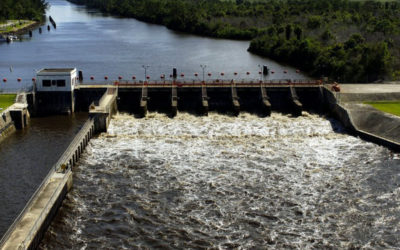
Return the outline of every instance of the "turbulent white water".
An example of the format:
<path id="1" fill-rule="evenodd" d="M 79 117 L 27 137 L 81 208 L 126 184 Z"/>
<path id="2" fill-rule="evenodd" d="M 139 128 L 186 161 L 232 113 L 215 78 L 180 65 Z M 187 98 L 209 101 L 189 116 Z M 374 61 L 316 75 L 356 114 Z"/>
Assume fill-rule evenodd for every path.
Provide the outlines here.
<path id="1" fill-rule="evenodd" d="M 136 119 L 129 115 L 119 114 L 112 120 L 108 133 L 91 140 L 89 147 L 75 170 L 74 187 L 49 230 L 40 248 L 45 249 L 88 248 L 116 248 L 120 249 L 143 248 L 237 248 L 248 249 L 271 248 L 347 248 L 351 247 L 382 248 L 400 248 L 400 157 L 384 148 L 345 134 L 337 122 L 307 113 L 295 119 L 278 113 L 266 118 L 245 114 L 235 117 L 213 114 L 203 118 L 181 113 L 173 120 L 161 114 L 152 113 L 145 119 Z"/>

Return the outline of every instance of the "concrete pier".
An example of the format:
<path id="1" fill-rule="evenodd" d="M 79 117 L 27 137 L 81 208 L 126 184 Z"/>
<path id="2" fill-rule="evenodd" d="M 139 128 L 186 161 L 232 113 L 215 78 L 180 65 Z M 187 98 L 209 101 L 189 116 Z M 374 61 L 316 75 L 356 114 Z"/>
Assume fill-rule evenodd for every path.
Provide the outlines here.
<path id="1" fill-rule="evenodd" d="M 207 89 L 205 85 L 206 84 L 202 84 L 201 91 L 201 96 L 202 108 L 201 112 L 203 115 L 207 115 L 209 110 L 208 98 L 209 100 L 207 93 Z"/>
<path id="2" fill-rule="evenodd" d="M 100 100 L 95 102 L 90 106 L 89 115 L 94 121 L 94 126 L 96 133 L 103 132 L 107 131 L 108 126 L 111 120 L 113 114 L 117 113 L 117 102 L 118 88 L 108 88 L 106 92 Z"/>
<path id="3" fill-rule="evenodd" d="M 266 116 L 270 116 L 271 114 L 271 104 L 269 98 L 267 94 L 267 91 L 264 85 L 261 85 L 261 95 L 263 106 L 263 112 Z"/>
<path id="4" fill-rule="evenodd" d="M 240 111 L 240 107 L 239 98 L 237 92 L 236 86 L 234 82 L 232 82 L 231 87 L 232 103 L 233 109 L 233 113 L 235 116 L 239 115 Z"/>
<path id="5" fill-rule="evenodd" d="M 290 97 L 292 104 L 292 114 L 295 116 L 301 116 L 302 111 L 303 107 L 303 106 L 299 100 L 299 99 L 296 92 L 295 88 L 292 86 L 289 87 L 290 91 Z"/>
<path id="6" fill-rule="evenodd" d="M 141 94 L 140 105 L 140 115 L 141 117 L 145 117 L 147 113 L 148 107 L 147 109 L 148 93 L 147 84 L 144 84 L 142 88 Z"/>
<path id="7" fill-rule="evenodd" d="M 177 86 L 174 84 L 172 84 L 171 91 L 171 117 L 172 117 L 176 116 L 178 109 L 178 101 Z"/>

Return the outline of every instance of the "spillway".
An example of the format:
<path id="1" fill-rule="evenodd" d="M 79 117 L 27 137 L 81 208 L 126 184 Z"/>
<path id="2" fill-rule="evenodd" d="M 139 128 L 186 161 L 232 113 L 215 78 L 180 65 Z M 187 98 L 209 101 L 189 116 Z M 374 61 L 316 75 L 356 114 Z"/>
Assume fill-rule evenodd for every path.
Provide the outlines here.
<path id="1" fill-rule="evenodd" d="M 107 132 L 91 140 L 87 149 L 74 171 L 74 186 L 42 241 L 39 249 L 98 248 L 163 248 L 167 249 L 186 248 L 230 248 L 241 247 L 246 249 L 265 248 L 350 248 L 354 247 L 395 248 L 400 246 L 398 235 L 400 180 L 400 156 L 385 148 L 348 135 L 337 121 L 316 115 L 303 112 L 303 116 L 295 117 L 272 112 L 271 117 L 263 118 L 245 113 L 235 117 L 211 113 L 207 116 L 197 116 L 181 113 L 172 119 L 163 114 L 149 113 L 146 118 L 136 119 L 132 115 L 118 114 L 112 120 Z"/>

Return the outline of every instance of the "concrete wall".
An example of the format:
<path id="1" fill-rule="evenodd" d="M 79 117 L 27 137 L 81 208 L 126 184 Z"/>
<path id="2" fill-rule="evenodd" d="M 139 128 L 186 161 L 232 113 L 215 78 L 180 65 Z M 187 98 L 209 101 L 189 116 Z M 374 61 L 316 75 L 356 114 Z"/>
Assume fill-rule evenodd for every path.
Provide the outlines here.
<path id="1" fill-rule="evenodd" d="M 8 136 L 13 133 L 16 129 L 12 120 L 10 113 L 6 110 L 0 114 L 0 143 Z"/>
<path id="2" fill-rule="evenodd" d="M 35 92 L 35 103 L 36 107 L 34 108 L 35 112 L 35 115 L 43 115 L 62 114 L 66 114 L 71 113 L 75 111 L 75 101 L 74 92 Z"/>
<path id="3" fill-rule="evenodd" d="M 324 89 L 324 96 L 330 113 L 344 125 L 349 131 L 351 133 L 363 139 L 389 148 L 400 153 L 400 118 L 377 110 L 367 105 L 346 103 L 348 104 L 338 104 L 336 101 L 335 94 L 327 89 Z"/>
<path id="4" fill-rule="evenodd" d="M 208 86 L 207 91 L 209 111 L 228 113 L 234 111 L 231 85 L 216 88 Z M 177 88 L 178 106 L 178 110 L 181 111 L 199 114 L 203 114 L 202 105 L 202 91 L 201 87 L 183 88 Z M 264 106 L 260 87 L 236 87 L 241 111 L 253 113 L 263 113 Z M 166 113 L 171 113 L 171 105 L 172 91 L 171 87 L 148 88 L 148 110 Z M 289 87 L 273 87 L 267 88 L 267 94 L 270 99 L 272 110 L 283 112 L 292 113 L 294 107 Z M 318 112 L 323 112 L 324 99 L 318 87 L 295 87 L 300 102 L 304 104 L 304 109 L 309 111 Z M 141 88 L 134 88 L 128 89 L 120 88 L 118 92 L 118 106 L 119 110 L 136 114 L 141 112 L 140 106 Z"/>
<path id="5" fill-rule="evenodd" d="M 89 110 L 89 106 L 94 102 L 98 101 L 103 96 L 106 91 L 106 88 L 93 88 L 89 89 L 76 89 L 74 93 L 75 93 L 75 110 L 78 111 L 88 112 Z"/>
<path id="6" fill-rule="evenodd" d="M 72 168 L 77 162 L 84 149 L 95 132 L 93 119 L 89 119 L 82 127 L 69 146 L 40 185 L 23 210 L 1 240 L 0 243 L 0 249 L 36 249 L 57 211 L 61 205 L 64 198 L 67 193 L 72 186 Z"/>
<path id="7" fill-rule="evenodd" d="M 36 250 L 39 245 L 52 221 L 56 215 L 64 200 L 69 190 L 68 187 L 68 183 L 72 183 L 72 172 L 70 172 L 66 182 L 62 184 L 62 188 L 60 193 L 57 197 L 55 201 L 52 205 L 51 208 L 40 227 L 27 248 L 27 249 L 32 250 Z"/>

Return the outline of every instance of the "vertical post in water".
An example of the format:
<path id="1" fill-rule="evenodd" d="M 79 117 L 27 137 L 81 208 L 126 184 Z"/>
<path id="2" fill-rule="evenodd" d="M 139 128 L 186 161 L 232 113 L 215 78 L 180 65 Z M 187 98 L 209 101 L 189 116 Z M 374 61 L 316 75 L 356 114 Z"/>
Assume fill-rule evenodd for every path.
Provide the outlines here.
<path id="1" fill-rule="evenodd" d="M 81 84 L 83 80 L 83 72 L 81 71 L 79 71 L 79 76 L 78 77 Z"/>

